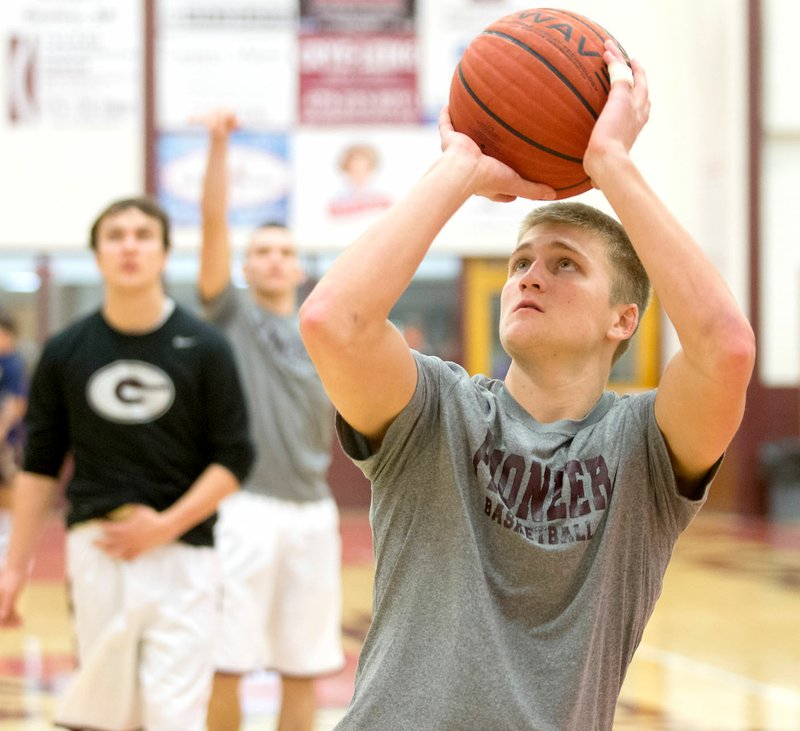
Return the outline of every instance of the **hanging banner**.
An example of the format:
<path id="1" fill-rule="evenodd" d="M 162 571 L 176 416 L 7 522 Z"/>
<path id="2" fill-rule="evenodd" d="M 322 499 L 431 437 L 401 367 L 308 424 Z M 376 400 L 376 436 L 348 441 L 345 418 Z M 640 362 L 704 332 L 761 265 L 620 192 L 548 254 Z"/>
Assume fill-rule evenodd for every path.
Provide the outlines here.
<path id="1" fill-rule="evenodd" d="M 300 123 L 317 125 L 417 123 L 420 119 L 417 85 L 416 38 L 412 33 L 402 34 L 314 34 L 302 33 L 300 40 Z"/>
<path id="2" fill-rule="evenodd" d="M 414 0 L 300 0 L 299 72 L 300 76 L 299 105 L 300 123 L 314 125 L 381 124 L 414 124 L 420 121 L 419 95 L 417 87 L 417 42 L 415 28 Z"/>
<path id="3" fill-rule="evenodd" d="M 298 170 L 314 169 L 314 175 L 296 175 L 294 183 L 290 222 L 299 240 L 311 248 L 331 249 L 346 246 L 381 215 L 421 177 L 438 152 L 438 135 L 430 128 L 402 126 L 375 128 L 343 126 L 336 128 L 306 128 L 297 133 L 294 148 L 294 161 Z"/>
<path id="4" fill-rule="evenodd" d="M 296 122 L 297 77 L 296 56 L 297 43 L 295 2 L 291 0 L 273 0 L 257 3 L 234 0 L 159 0 L 157 18 L 159 29 L 156 48 L 156 123 L 159 129 L 185 128 L 194 119 L 208 113 L 211 107 L 232 109 L 245 127 L 265 129 L 286 129 Z"/>
<path id="5" fill-rule="evenodd" d="M 393 31 L 414 32 L 415 0 L 300 0 L 301 25 L 304 31 L 317 32 L 321 31 L 336 32 L 362 32 Z"/>
<path id="6" fill-rule="evenodd" d="M 255 132 L 237 131 L 231 134 L 228 160 L 230 187 L 228 221 L 233 228 L 252 228 L 266 221 L 287 222 L 292 175 L 288 159 L 289 140 L 286 134 L 270 134 Z M 158 181 L 157 197 L 176 226 L 198 229 L 200 225 L 200 197 L 208 150 L 208 135 L 202 132 L 174 132 L 160 134 L 157 149 Z"/>
<path id="7" fill-rule="evenodd" d="M 113 126 L 138 122 L 141 114 L 142 28 L 141 4 L 135 0 L 85 0 L 69 3 L 55 3 L 50 0 L 2 0 L 7 35 L 4 52 L 7 58 L 6 108 L 8 122 L 13 125 L 40 125 L 52 128 L 91 126 Z"/>

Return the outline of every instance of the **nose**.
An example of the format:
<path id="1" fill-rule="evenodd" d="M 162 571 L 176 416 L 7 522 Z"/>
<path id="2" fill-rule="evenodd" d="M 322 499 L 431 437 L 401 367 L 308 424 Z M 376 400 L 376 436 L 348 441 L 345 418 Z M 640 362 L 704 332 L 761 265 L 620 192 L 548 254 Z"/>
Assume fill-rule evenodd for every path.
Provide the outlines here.
<path id="1" fill-rule="evenodd" d="M 127 250 L 134 249 L 137 245 L 138 241 L 136 235 L 132 233 L 126 233 L 122 239 L 122 244 L 123 248 Z"/>
<path id="2" fill-rule="evenodd" d="M 528 268 L 524 275 L 521 277 L 519 286 L 521 290 L 531 288 L 540 291 L 545 290 L 545 275 L 544 268 L 541 264 L 534 261 Z"/>

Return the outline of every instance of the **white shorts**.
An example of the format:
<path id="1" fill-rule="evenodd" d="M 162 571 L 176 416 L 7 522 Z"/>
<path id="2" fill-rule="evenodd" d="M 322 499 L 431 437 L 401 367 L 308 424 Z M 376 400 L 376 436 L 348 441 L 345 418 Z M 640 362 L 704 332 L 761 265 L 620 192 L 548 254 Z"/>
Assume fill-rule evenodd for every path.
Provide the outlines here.
<path id="1" fill-rule="evenodd" d="M 215 656 L 217 671 L 239 674 L 262 669 L 274 670 L 286 676 L 309 677 L 337 671 L 344 665 L 341 638 L 341 544 L 336 504 L 330 499 L 305 503 L 292 502 L 241 491 L 228 497 L 221 503 L 216 531 L 216 543 L 221 560 L 223 579 L 222 615 Z"/>
<path id="2" fill-rule="evenodd" d="M 145 728 L 149 731 L 204 731 L 213 672 L 213 637 L 216 627 L 216 606 L 220 588 L 217 555 L 212 548 L 175 543 L 151 550 L 131 562 L 110 558 L 93 544 L 101 529 L 96 520 L 71 528 L 67 538 L 67 565 L 78 647 L 79 666 L 64 695 L 56 703 L 54 718 L 56 725 L 122 731 Z"/>

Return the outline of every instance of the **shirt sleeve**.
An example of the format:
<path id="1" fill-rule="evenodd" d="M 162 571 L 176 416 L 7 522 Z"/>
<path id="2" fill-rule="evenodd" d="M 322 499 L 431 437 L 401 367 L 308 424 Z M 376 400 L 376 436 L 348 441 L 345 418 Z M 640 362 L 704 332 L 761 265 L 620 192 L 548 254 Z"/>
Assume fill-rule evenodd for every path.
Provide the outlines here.
<path id="1" fill-rule="evenodd" d="M 238 298 L 236 290 L 231 282 L 216 297 L 203 303 L 203 312 L 207 320 L 222 327 L 233 319 L 239 306 Z"/>
<path id="2" fill-rule="evenodd" d="M 24 365 L 22 360 L 17 354 L 8 359 L 4 365 L 3 372 L 3 395 L 10 394 L 14 396 L 26 397 L 29 390 Z"/>
<path id="3" fill-rule="evenodd" d="M 396 473 L 405 467 L 409 460 L 413 461 L 421 449 L 439 434 L 440 404 L 441 393 L 447 392 L 461 380 L 451 369 L 447 363 L 433 356 L 428 356 L 413 351 L 417 367 L 417 383 L 412 397 L 407 405 L 397 416 L 388 429 L 377 452 L 372 453 L 368 440 L 348 424 L 337 411 L 336 422 L 337 436 L 344 452 L 362 471 L 372 481 L 383 471 L 389 468 Z"/>
<path id="4" fill-rule="evenodd" d="M 698 497 L 694 499 L 687 498 L 679 492 L 677 480 L 673 470 L 668 448 L 655 416 L 655 399 L 657 391 L 653 390 L 634 398 L 634 402 L 646 437 L 646 445 L 650 482 L 653 487 L 654 508 L 659 519 L 673 533 L 679 533 L 686 528 L 706 501 L 710 485 L 717 473 L 721 462 L 721 457 L 709 471 L 698 488 Z"/>
<path id="5" fill-rule="evenodd" d="M 43 351 L 33 375 L 25 420 L 26 430 L 26 440 L 23 470 L 57 478 L 70 444 L 70 430 L 66 404 L 59 375 L 60 371 L 52 346 L 48 344 Z"/>
<path id="6" fill-rule="evenodd" d="M 212 356 L 204 371 L 204 378 L 206 398 L 207 439 L 209 450 L 209 463 L 218 463 L 230 470 L 241 483 L 247 477 L 255 457 L 255 451 L 250 437 L 247 408 L 238 372 L 230 345 L 221 337 L 217 337 Z"/>

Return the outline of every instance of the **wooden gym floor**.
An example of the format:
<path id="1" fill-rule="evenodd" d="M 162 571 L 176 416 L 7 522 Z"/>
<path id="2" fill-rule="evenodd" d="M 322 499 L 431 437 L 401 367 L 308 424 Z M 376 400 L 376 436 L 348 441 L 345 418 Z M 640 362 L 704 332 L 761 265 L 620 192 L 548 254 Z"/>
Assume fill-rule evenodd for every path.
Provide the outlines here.
<path id="1" fill-rule="evenodd" d="M 615 731 L 800 731 L 800 524 L 772 524 L 706 512 L 701 514 L 679 541 L 665 580 L 664 590 L 627 677 L 619 703 Z M 32 581 L 23 598 L 24 628 L 0 631 L 0 731 L 38 731 L 51 728 L 48 719 L 53 699 L 74 664 L 63 577 L 63 531 L 59 517 L 54 516 L 43 540 Z M 344 671 L 319 683 L 318 731 L 332 729 L 348 703 L 359 647 L 369 623 L 373 567 L 368 520 L 365 512 L 346 512 L 342 514 L 344 601 L 343 634 L 348 663 Z M 248 731 L 273 730 L 278 688 L 272 675 L 263 673 L 248 679 L 243 689 Z"/>

